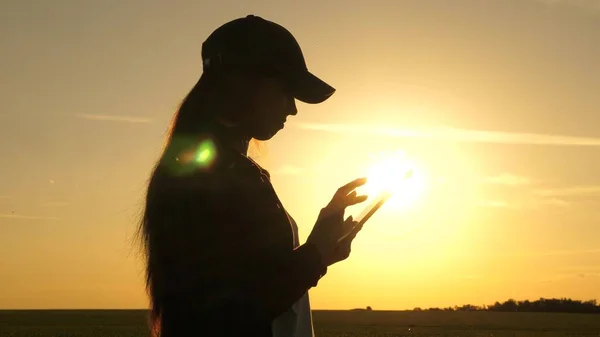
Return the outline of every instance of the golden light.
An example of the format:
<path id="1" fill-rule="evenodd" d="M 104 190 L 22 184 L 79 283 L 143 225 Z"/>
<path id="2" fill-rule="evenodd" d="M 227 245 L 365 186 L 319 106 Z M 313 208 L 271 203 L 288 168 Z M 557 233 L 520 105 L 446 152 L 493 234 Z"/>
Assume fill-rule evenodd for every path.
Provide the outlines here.
<path id="1" fill-rule="evenodd" d="M 370 167 L 367 176 L 367 183 L 359 192 L 368 195 L 370 199 L 375 198 L 383 192 L 388 192 L 391 194 L 389 200 L 381 207 L 397 210 L 403 210 L 413 206 L 422 198 L 427 186 L 425 177 L 421 169 L 401 151 L 388 154 L 381 154 Z M 411 170 L 412 174 L 406 175 Z"/>

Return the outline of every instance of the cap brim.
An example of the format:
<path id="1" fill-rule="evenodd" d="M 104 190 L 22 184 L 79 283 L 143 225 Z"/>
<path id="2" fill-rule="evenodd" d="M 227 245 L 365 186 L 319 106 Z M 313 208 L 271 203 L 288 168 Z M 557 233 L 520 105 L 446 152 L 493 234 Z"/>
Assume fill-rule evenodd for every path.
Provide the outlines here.
<path id="1" fill-rule="evenodd" d="M 308 71 L 306 71 L 296 77 L 293 90 L 295 98 L 305 103 L 314 104 L 322 103 L 335 93 L 336 89 L 331 86 Z"/>

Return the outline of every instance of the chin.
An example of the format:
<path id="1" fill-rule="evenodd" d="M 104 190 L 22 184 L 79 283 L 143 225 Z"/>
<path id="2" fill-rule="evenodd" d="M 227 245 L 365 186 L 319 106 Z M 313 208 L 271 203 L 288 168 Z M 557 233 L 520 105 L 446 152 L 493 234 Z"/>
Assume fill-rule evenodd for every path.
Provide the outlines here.
<path id="1" fill-rule="evenodd" d="M 269 140 L 275 136 L 277 132 L 276 130 L 275 132 L 267 134 L 258 134 L 252 137 L 252 138 L 256 139 L 260 141 L 265 141 Z"/>
<path id="2" fill-rule="evenodd" d="M 252 138 L 256 139 L 260 141 L 265 141 L 269 140 L 274 137 L 277 133 L 283 129 L 283 127 L 278 127 L 280 128 L 274 128 L 261 130 L 257 132 L 255 132 Z"/>

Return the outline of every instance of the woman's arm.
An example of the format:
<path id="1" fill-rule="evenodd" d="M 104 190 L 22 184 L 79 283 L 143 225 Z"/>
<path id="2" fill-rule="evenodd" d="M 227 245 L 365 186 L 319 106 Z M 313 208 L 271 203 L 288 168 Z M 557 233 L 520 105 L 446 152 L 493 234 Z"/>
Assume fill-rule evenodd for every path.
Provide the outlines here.
<path id="1" fill-rule="evenodd" d="M 223 318 L 232 324 L 252 324 L 252 322 L 270 322 L 287 310 L 297 301 L 312 287 L 316 286 L 318 281 L 326 272 L 326 268 L 322 264 L 316 248 L 309 244 L 298 247 L 285 256 L 279 256 L 277 262 L 269 256 L 252 255 L 254 264 L 260 267 L 254 269 L 250 268 L 231 273 L 227 276 L 215 277 L 211 278 L 210 284 L 217 285 L 216 289 L 208 289 L 212 294 L 206 308 L 211 316 Z M 237 264 L 228 257 L 223 259 L 218 259 L 215 263 L 222 263 L 221 267 L 233 267 Z M 242 249 L 231 252 L 234 254 L 246 254 L 253 249 L 253 243 Z"/>

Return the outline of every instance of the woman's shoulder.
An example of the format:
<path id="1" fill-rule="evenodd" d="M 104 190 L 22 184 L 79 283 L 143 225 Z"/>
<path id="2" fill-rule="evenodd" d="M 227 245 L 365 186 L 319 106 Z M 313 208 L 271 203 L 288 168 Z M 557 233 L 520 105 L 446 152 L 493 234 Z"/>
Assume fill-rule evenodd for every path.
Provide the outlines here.
<path id="1" fill-rule="evenodd" d="M 250 186 L 261 182 L 262 177 L 261 170 L 257 169 L 246 157 L 229 149 L 211 144 L 209 145 L 200 141 L 183 149 L 167 149 L 156 167 L 153 176 L 155 183 L 169 190 L 187 190 L 196 193 L 216 193 L 221 194 L 229 192 L 238 192 L 242 190 L 247 190 Z"/>

